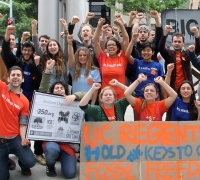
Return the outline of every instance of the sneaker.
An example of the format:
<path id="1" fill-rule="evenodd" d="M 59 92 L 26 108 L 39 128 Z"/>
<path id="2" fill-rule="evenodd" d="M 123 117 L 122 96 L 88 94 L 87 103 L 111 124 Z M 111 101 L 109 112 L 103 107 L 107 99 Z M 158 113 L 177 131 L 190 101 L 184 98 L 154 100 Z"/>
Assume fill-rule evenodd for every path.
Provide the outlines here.
<path id="1" fill-rule="evenodd" d="M 46 160 L 43 155 L 35 155 L 35 158 L 38 163 L 42 165 L 46 165 Z"/>
<path id="2" fill-rule="evenodd" d="M 9 163 L 8 164 L 9 170 L 15 170 L 16 166 L 16 164 L 13 160 L 9 158 Z"/>
<path id="3" fill-rule="evenodd" d="M 46 175 L 50 177 L 54 177 L 58 175 L 57 174 L 55 170 L 55 166 L 52 166 L 46 165 Z"/>
<path id="4" fill-rule="evenodd" d="M 21 171 L 22 175 L 27 176 L 31 176 L 32 172 L 31 174 L 31 169 L 27 168 L 23 169 L 21 169 Z"/>

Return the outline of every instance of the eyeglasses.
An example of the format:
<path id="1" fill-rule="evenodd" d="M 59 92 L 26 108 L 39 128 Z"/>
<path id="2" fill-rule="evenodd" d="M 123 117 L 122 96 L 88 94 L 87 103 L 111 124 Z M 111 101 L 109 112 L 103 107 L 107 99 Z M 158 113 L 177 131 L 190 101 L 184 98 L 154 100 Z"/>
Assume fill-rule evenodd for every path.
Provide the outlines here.
<path id="1" fill-rule="evenodd" d="M 107 44 L 107 47 L 114 46 L 118 46 L 115 44 Z"/>

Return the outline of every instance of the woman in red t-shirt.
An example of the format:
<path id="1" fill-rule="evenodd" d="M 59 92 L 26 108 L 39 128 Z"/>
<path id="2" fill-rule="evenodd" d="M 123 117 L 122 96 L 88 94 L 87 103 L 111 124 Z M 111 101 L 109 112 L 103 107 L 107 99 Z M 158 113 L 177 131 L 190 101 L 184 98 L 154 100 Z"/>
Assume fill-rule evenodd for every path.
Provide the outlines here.
<path id="1" fill-rule="evenodd" d="M 129 40 L 128 35 L 125 29 L 123 24 L 120 19 L 117 19 L 113 22 L 120 27 L 122 34 L 124 42 L 123 46 L 123 50 L 120 43 L 117 39 L 113 38 L 111 38 L 107 41 L 105 45 L 105 49 L 106 53 L 101 49 L 99 42 L 100 35 L 101 29 L 104 23 L 105 23 L 105 19 L 104 18 L 100 18 L 95 32 L 93 42 L 94 40 L 94 47 L 95 55 L 98 61 L 101 75 L 102 77 L 102 84 L 101 88 L 103 89 L 104 87 L 109 86 L 109 82 L 113 79 L 115 79 L 121 83 L 126 85 L 125 78 L 125 73 L 128 62 L 127 58 L 126 58 L 124 50 L 128 48 Z M 114 87 L 114 89 L 117 95 L 117 99 L 120 99 L 124 97 L 124 92 L 118 87 Z"/>
<path id="2" fill-rule="evenodd" d="M 157 83 L 163 87 L 169 95 L 169 97 L 161 101 L 155 101 L 158 96 L 158 91 L 155 85 L 156 84 L 150 83 L 144 86 L 144 99 L 136 98 L 132 96 L 132 93 L 140 83 L 146 80 L 148 78 L 143 74 L 139 74 L 138 79 L 133 82 L 127 89 L 125 92 L 125 96 L 128 101 L 132 106 L 132 107 L 136 113 L 138 118 L 138 120 L 151 121 L 162 121 L 162 117 L 163 115 L 173 103 L 177 97 L 177 93 L 167 84 L 166 84 L 160 76 L 154 79 L 155 83 Z"/>

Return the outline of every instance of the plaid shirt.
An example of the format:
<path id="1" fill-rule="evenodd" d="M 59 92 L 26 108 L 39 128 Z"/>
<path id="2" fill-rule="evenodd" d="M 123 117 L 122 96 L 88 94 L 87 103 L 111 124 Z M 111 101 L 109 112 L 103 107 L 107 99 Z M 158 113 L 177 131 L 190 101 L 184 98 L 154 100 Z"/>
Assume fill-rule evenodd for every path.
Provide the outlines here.
<path id="1" fill-rule="evenodd" d="M 165 48 L 165 44 L 167 36 L 162 36 L 159 43 L 158 49 L 160 53 L 165 60 L 165 73 L 167 73 L 167 65 L 171 63 L 174 63 L 174 69 L 172 72 L 170 84 L 171 87 L 174 88 L 176 77 L 176 51 L 168 49 Z M 189 50 L 182 50 L 181 53 L 181 62 L 184 74 L 186 80 L 188 80 L 192 82 L 192 74 L 190 62 L 191 61 L 189 55 Z M 196 43 L 195 49 L 195 51 L 198 55 L 200 52 L 200 40 L 199 38 L 195 38 L 195 45 Z"/>

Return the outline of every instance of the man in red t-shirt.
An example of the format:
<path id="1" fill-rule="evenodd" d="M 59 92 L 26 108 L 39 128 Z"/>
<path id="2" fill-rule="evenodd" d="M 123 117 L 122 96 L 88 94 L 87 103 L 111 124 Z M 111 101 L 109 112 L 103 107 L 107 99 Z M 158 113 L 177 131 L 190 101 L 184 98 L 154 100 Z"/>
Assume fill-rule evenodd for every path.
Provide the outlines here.
<path id="1" fill-rule="evenodd" d="M 30 176 L 31 172 L 30 168 L 34 166 L 36 162 L 35 161 L 34 155 L 31 150 L 29 144 L 30 144 L 29 140 L 25 138 L 26 130 L 28 122 L 29 106 L 29 102 L 27 98 L 23 95 L 20 87 L 22 82 L 24 81 L 22 71 L 19 66 L 14 66 L 9 69 L 8 76 L 8 86 L 0 80 L 0 107 L 1 105 L 0 112 L 1 116 L 0 117 L 0 168 L 1 180 L 5 180 L 9 179 L 9 170 L 8 165 L 9 161 L 8 156 L 10 154 L 15 154 L 19 159 L 19 165 L 22 170 L 22 174 L 25 175 Z"/>

